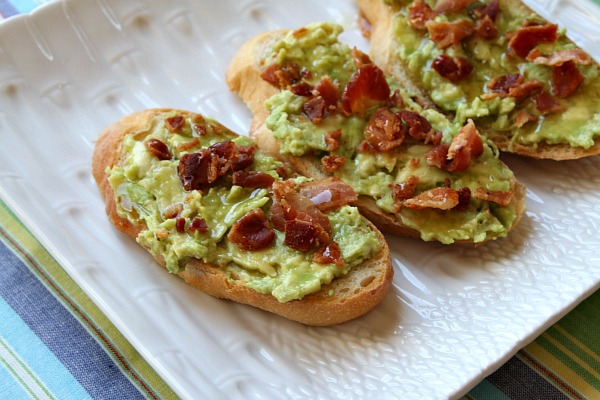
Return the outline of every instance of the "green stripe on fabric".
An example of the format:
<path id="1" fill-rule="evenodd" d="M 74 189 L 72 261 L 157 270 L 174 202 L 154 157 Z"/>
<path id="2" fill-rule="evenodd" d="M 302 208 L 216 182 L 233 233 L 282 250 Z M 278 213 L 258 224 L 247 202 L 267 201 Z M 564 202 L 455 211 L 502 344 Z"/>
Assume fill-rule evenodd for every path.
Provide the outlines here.
<path id="1" fill-rule="evenodd" d="M 472 400 L 508 400 L 511 399 L 507 396 L 495 386 L 486 379 L 484 379 L 468 393 L 465 397 L 465 399 Z"/>
<path id="2" fill-rule="evenodd" d="M 598 327 L 600 327 L 600 313 L 597 311 L 600 310 L 600 290 L 586 299 L 573 310 L 560 320 L 557 325 L 579 341 L 586 344 L 587 348 L 595 354 L 600 354 L 600 336 L 598 333 Z M 598 1 L 600 5 L 600 0 Z"/>
<path id="3" fill-rule="evenodd" d="M 26 256 L 26 263 L 44 284 L 96 339 L 124 373 L 139 389 L 147 398 L 178 398 L 176 394 L 141 356 L 102 312 L 90 299 L 46 250 L 2 200 L 0 200 L 0 227 L 13 242 L 7 244 L 13 248 L 19 247 L 17 251 Z"/>
<path id="4" fill-rule="evenodd" d="M 26 391 L 35 399 L 57 399 L 38 377 L 10 346 L 9 344 L 5 342 L 0 335 L 0 361 Z"/>
<path id="5" fill-rule="evenodd" d="M 597 354 L 594 353 L 580 342 L 576 341 L 570 334 L 559 326 L 553 326 L 543 334 L 544 338 L 551 342 L 565 354 L 575 363 L 580 366 L 592 375 L 595 379 L 589 382 L 593 387 L 600 384 L 600 359 Z"/>

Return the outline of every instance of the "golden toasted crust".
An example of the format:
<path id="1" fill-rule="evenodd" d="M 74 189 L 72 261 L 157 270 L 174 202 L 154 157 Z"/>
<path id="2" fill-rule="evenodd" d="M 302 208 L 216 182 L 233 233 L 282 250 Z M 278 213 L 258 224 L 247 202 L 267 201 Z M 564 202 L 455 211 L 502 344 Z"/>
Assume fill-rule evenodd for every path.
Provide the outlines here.
<path id="1" fill-rule="evenodd" d="M 274 43 L 281 39 L 289 31 L 283 30 L 277 30 L 260 34 L 247 41 L 237 52 L 228 67 L 226 74 L 226 81 L 231 91 L 237 92 L 253 113 L 253 117 L 250 134 L 262 150 L 287 162 L 300 174 L 317 178 L 322 178 L 328 176 L 323 172 L 320 160 L 310 156 L 297 157 L 289 155 L 281 156 L 279 149 L 279 144 L 265 124 L 268 112 L 263 105 L 265 100 L 278 93 L 279 90 L 261 78 L 261 74 L 265 67 L 261 62 Z M 364 216 L 374 223 L 377 228 L 384 232 L 402 236 L 420 238 L 420 233 L 416 230 L 405 226 L 395 215 L 383 212 L 376 204 L 375 200 L 367 196 L 361 196 L 354 204 Z M 512 200 L 519 219 L 525 207 L 525 189 L 518 181 L 514 180 L 514 194 Z M 466 240 L 462 243 L 471 243 Z M 512 226 L 516 226 L 517 220 Z"/>
<path id="2" fill-rule="evenodd" d="M 374 62 L 387 73 L 395 77 L 407 87 L 417 94 L 420 103 L 431 108 L 436 108 L 425 90 L 412 80 L 397 59 L 395 52 L 393 28 L 394 14 L 388 5 L 382 0 L 357 0 L 361 15 L 366 18 L 372 27 L 370 45 L 370 55 Z M 543 143 L 527 145 L 511 142 L 507 136 L 490 130 L 481 130 L 485 135 L 497 145 L 500 150 L 509 151 L 513 153 L 538 159 L 569 160 L 600 154 L 600 138 L 595 140 L 595 145 L 587 149 L 571 146 L 567 144 L 553 144 Z"/>
<path id="3" fill-rule="evenodd" d="M 179 276 L 192 286 L 214 297 L 229 299 L 241 303 L 248 304 L 305 324 L 323 326 L 341 323 L 365 314 L 382 301 L 392 282 L 393 274 L 388 246 L 383 236 L 372 224 L 371 226 L 380 241 L 380 250 L 368 260 L 355 267 L 346 275 L 321 288 L 321 290 L 302 299 L 281 303 L 273 296 L 259 293 L 247 287 L 240 281 L 230 278 L 217 267 L 195 260 L 189 261 Z M 149 130 L 158 115 L 175 111 L 181 115 L 194 115 L 190 112 L 168 109 L 153 109 L 132 114 L 109 126 L 101 133 L 96 142 L 92 163 L 92 172 L 106 206 L 106 212 L 111 222 L 120 230 L 135 239 L 143 227 L 134 225 L 117 214 L 114 193 L 108 181 L 106 170 L 119 162 L 121 142 L 126 135 Z M 164 266 L 164 260 L 159 256 L 156 261 Z"/>

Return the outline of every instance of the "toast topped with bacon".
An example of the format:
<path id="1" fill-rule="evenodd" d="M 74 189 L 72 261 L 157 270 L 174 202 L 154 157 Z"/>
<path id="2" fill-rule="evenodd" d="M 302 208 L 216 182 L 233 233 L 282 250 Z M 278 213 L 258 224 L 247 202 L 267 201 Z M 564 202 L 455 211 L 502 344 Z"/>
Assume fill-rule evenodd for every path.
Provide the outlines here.
<path id="1" fill-rule="evenodd" d="M 312 325 L 329 325 L 344 322 L 364 314 L 381 302 L 390 287 L 393 275 L 388 247 L 381 233 L 353 207 L 347 204 L 357 197 L 352 188 L 335 179 L 320 181 L 291 175 L 285 165 L 264 153 L 247 137 L 238 136 L 216 121 L 191 112 L 171 109 L 152 109 L 129 115 L 109 126 L 100 134 L 94 149 L 92 171 L 104 201 L 109 219 L 115 226 L 148 250 L 159 263 L 191 285 L 213 296 L 251 305 L 302 323 Z"/>
<path id="2" fill-rule="evenodd" d="M 288 162 L 301 174 L 318 178 L 334 177 L 351 186 L 359 196 L 354 205 L 383 231 L 420 238 L 427 241 L 480 243 L 505 236 L 518 222 L 524 209 L 524 188 L 515 178 L 511 170 L 499 160 L 496 146 L 480 135 L 475 124 L 470 119 L 463 124 L 453 123 L 436 110 L 423 108 L 414 98 L 414 94 L 400 85 L 372 62 L 367 55 L 338 41 L 342 28 L 336 24 L 316 23 L 291 31 L 282 30 L 266 32 L 251 39 L 239 50 L 229 65 L 226 77 L 231 90 L 238 93 L 254 114 L 251 135 L 262 149 Z"/>
<path id="3" fill-rule="evenodd" d="M 502 150 L 530 157 L 560 160 L 582 158 L 600 153 L 600 66 L 565 35 L 565 30 L 539 16 L 519 0 L 358 0 L 359 7 L 367 23 L 362 24 L 371 39 L 370 56 L 384 71 L 409 84 L 421 102 L 437 108 L 460 124 L 472 119 L 480 131 Z"/>

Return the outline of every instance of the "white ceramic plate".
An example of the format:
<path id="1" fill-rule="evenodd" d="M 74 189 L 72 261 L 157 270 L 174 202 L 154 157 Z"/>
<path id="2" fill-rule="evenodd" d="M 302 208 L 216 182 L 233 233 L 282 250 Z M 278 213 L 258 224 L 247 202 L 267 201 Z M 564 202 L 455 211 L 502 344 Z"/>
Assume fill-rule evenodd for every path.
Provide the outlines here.
<path id="1" fill-rule="evenodd" d="M 452 247 L 389 236 L 396 274 L 392 291 L 379 308 L 355 321 L 332 328 L 308 328 L 245 306 L 210 298 L 163 271 L 133 241 L 116 231 L 108 222 L 89 170 L 94 139 L 103 127 L 130 112 L 154 106 L 178 107 L 210 114 L 240 133 L 247 133 L 250 114 L 224 83 L 224 70 L 239 45 L 256 32 L 281 27 L 293 28 L 318 20 L 336 21 L 348 27 L 343 39 L 366 49 L 367 45 L 356 32 L 356 8 L 352 1 L 180 0 L 69 0 L 40 8 L 32 14 L 11 19 L 0 26 L 0 195 L 10 204 L 73 277 L 162 376 L 183 398 L 262 398 L 266 399 L 363 398 L 443 398 L 460 396 L 600 285 L 600 171 L 598 158 L 562 163 L 504 158 L 528 187 L 528 212 L 510 237 L 477 248 Z M 532 6 L 574 27 L 573 36 L 599 59 L 599 9 L 586 1 L 536 1 Z"/>

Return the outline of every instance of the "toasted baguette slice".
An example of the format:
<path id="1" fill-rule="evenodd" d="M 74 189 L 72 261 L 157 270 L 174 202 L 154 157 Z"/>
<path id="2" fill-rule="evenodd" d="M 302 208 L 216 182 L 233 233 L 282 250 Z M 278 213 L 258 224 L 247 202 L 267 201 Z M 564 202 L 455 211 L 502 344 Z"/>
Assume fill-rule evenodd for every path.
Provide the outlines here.
<path id="1" fill-rule="evenodd" d="M 537 159 L 569 160 L 600 154 L 600 96 L 599 65 L 584 53 L 576 57 L 581 59 L 576 66 L 584 80 L 573 94 L 555 96 L 553 75 L 558 67 L 538 64 L 562 49 L 577 49 L 575 45 L 559 30 L 557 40 L 540 42 L 540 46 L 532 49 L 542 55 L 535 63 L 517 55 L 509 47 L 510 38 L 523 24 L 532 23 L 543 25 L 548 23 L 519 0 L 501 0 L 491 24 L 498 33 L 490 39 L 484 39 L 476 32 L 454 45 L 442 49 L 429 38 L 428 28 L 417 29 L 408 21 L 407 14 L 414 3 L 423 5 L 422 0 L 408 1 L 358 0 L 361 15 L 368 21 L 364 24 L 371 39 L 370 56 L 382 69 L 411 87 L 423 104 L 440 109 L 451 118 L 462 120 L 472 117 L 478 128 L 502 150 Z M 499 100 L 490 95 L 490 79 L 520 73 L 526 82 L 539 81 L 543 86 L 515 100 L 515 108 L 504 111 L 491 111 L 489 116 L 482 113 L 483 108 Z M 433 60 L 443 56 L 467 59 L 473 68 L 469 76 L 453 81 L 443 77 L 431 67 Z M 462 2 L 464 7 L 454 11 L 440 12 L 441 17 L 451 21 L 471 21 L 476 29 L 481 19 L 475 11 L 480 7 L 494 3 L 488 0 L 477 0 L 473 2 Z M 539 109 L 535 100 L 541 91 L 559 107 L 555 111 Z M 446 0 L 426 1 L 434 11 L 439 3 L 451 3 Z M 565 72 L 556 82 L 570 80 L 571 74 Z M 464 111 L 472 105 L 473 112 Z M 483 55 L 487 48 L 490 56 Z"/>
<path id="2" fill-rule="evenodd" d="M 195 258 L 184 259 L 178 269 L 172 270 L 192 286 L 212 296 L 250 305 L 307 325 L 325 326 L 344 322 L 365 314 L 382 301 L 390 286 L 393 276 L 389 250 L 382 234 L 371 224 L 363 219 L 363 226 L 372 232 L 378 243 L 377 249 L 359 264 L 351 268 L 348 273 L 334 279 L 328 284 L 323 284 L 320 289 L 299 299 L 281 302 L 271 294 L 263 294 L 247 286 L 241 278 L 242 274 L 229 272 L 230 264 L 217 266 Z M 212 135 L 222 136 L 222 140 L 230 140 L 238 136 L 218 123 L 191 112 L 169 109 L 151 109 L 132 114 L 109 126 L 100 134 L 95 146 L 92 166 L 93 174 L 105 204 L 108 217 L 115 227 L 140 243 L 140 238 L 149 228 L 142 218 L 136 218 L 135 210 L 127 211 L 120 205 L 124 200 L 115 194 L 115 190 L 109 179 L 111 169 L 122 165 L 129 153 L 124 142 L 130 136 L 142 141 L 151 130 L 164 129 L 165 119 L 181 115 L 187 122 L 187 127 L 200 123 L 200 128 L 194 127 L 195 132 L 187 139 L 196 140 L 198 131 L 210 130 Z M 166 258 L 161 254 L 145 246 L 160 265 L 167 266 Z M 200 150 L 197 146 L 186 151 Z M 176 158 L 175 150 L 170 148 Z M 221 239 L 226 241 L 226 234 Z M 272 246 L 283 245 L 279 243 Z"/>
<path id="3" fill-rule="evenodd" d="M 331 47 L 343 54 L 336 59 L 345 58 L 350 51 L 345 45 L 331 39 L 336 33 L 337 26 L 330 24 L 312 24 L 294 31 L 282 30 L 265 32 L 250 39 L 240 48 L 230 63 L 225 77 L 230 89 L 237 92 L 253 113 L 251 135 L 262 149 L 285 160 L 297 171 L 306 176 L 316 177 L 337 176 L 345 182 L 353 186 L 348 177 L 361 168 L 360 162 L 356 162 L 355 169 L 344 170 L 345 177 L 337 171 L 325 173 L 322 162 L 322 154 L 329 154 L 324 147 L 309 150 L 303 154 L 296 154 L 292 151 L 282 149 L 282 138 L 277 136 L 268 125 L 270 111 L 265 105 L 265 101 L 289 91 L 286 87 L 279 88 L 262 78 L 274 64 L 275 54 L 286 54 L 286 50 L 273 50 L 286 46 L 281 44 L 308 35 L 315 35 L 315 47 L 311 47 L 311 39 L 307 39 L 303 49 L 307 54 L 313 52 L 318 53 Z M 355 189 L 360 196 L 354 205 L 382 231 L 403 236 L 419 238 L 427 241 L 436 240 L 445 243 L 479 243 L 505 236 L 518 222 L 525 208 L 525 190 L 506 166 L 493 155 L 495 147 L 484 143 L 487 158 L 496 167 L 506 172 L 506 185 L 512 196 L 508 205 L 498 207 L 485 201 L 480 204 L 483 210 L 502 208 L 510 209 L 514 217 L 495 232 L 490 231 L 474 235 L 458 233 L 461 229 L 449 222 L 447 229 L 442 224 L 439 233 L 426 232 L 425 224 L 430 223 L 429 217 L 442 221 L 449 221 L 458 216 L 466 225 L 474 223 L 476 216 L 472 219 L 458 211 L 418 210 L 413 208 L 409 212 L 412 216 L 405 218 L 407 207 L 401 207 L 399 212 L 385 210 L 377 204 L 377 200 L 389 195 L 392 189 L 386 185 L 379 186 L 383 196 L 373 196 Z M 408 137 L 405 143 L 382 156 L 406 161 L 407 155 L 419 146 L 431 149 L 434 145 L 425 145 Z M 424 112 L 423 108 L 413 101 L 411 92 L 398 86 L 407 111 Z M 338 74 L 340 67 L 335 71 L 314 71 L 307 65 L 299 65 L 310 77 L 312 86 L 324 76 Z M 445 127 L 450 138 L 459 129 L 438 113 L 428 113 L 432 120 L 441 119 L 439 125 Z M 313 130 L 319 134 L 322 125 L 316 124 L 301 127 L 303 134 L 310 134 Z M 344 116 L 342 111 L 330 111 L 332 118 L 356 118 L 356 113 Z M 326 117 L 322 123 L 334 131 L 338 126 Z M 468 170 L 451 175 L 453 179 L 459 179 L 474 171 Z M 344 127 L 340 141 L 342 148 L 345 141 L 351 141 Z M 485 170 L 479 169 L 478 178 L 484 183 L 488 178 Z M 439 169 L 430 169 L 431 174 L 444 174 Z M 352 64 L 352 60 L 342 60 L 338 64 Z M 420 152 L 420 164 L 426 166 L 425 160 Z M 339 93 L 346 83 L 335 80 L 340 86 Z M 422 192 L 435 186 L 431 185 L 416 192 Z M 288 119 L 287 124 L 294 126 L 295 122 Z M 292 96 L 290 102 L 298 101 L 297 97 Z M 347 148 L 348 153 L 353 153 L 355 148 Z M 318 59 L 306 63 L 319 64 Z M 298 120 L 308 118 L 299 114 Z M 404 184 L 396 179 L 395 184 Z M 363 139 L 365 132 L 359 132 Z M 289 49 L 289 53 L 294 53 L 294 49 Z M 360 53 L 352 56 L 360 58 Z M 281 63 L 289 62 L 284 58 Z"/>

